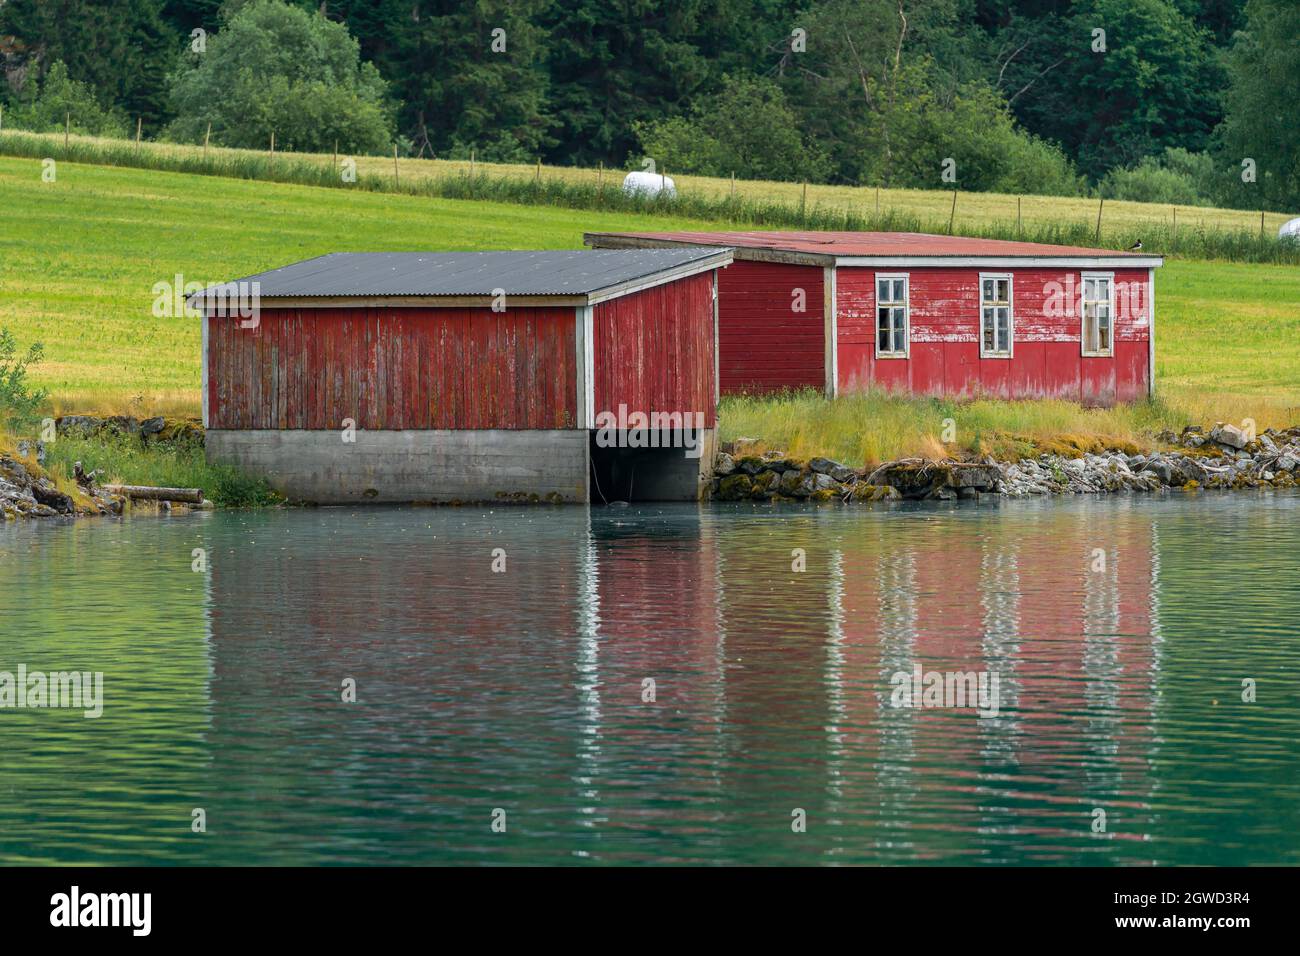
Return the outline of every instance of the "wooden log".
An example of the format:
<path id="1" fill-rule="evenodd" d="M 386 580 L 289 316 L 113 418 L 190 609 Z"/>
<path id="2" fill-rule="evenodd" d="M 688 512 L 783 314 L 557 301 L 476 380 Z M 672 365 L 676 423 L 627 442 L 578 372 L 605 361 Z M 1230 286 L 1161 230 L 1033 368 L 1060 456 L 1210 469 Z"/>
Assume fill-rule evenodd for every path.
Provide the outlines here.
<path id="1" fill-rule="evenodd" d="M 203 491 L 197 488 L 185 488 L 141 486 L 109 484 L 103 486 L 104 490 L 111 494 L 124 496 L 135 499 L 176 502 L 198 504 L 204 500 Z"/>

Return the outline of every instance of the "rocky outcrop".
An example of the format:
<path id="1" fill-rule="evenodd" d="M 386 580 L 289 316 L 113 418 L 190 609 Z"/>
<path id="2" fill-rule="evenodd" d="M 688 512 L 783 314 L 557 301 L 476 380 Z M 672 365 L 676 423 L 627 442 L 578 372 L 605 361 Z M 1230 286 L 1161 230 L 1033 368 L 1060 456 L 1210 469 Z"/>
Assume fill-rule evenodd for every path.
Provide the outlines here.
<path id="1" fill-rule="evenodd" d="M 1124 492 L 1148 493 L 1171 489 L 1291 488 L 1300 483 L 1300 427 L 1266 431 L 1255 437 L 1234 426 L 1218 422 L 1209 432 L 1190 426 L 1179 434 L 1165 432 L 1157 438 L 1170 448 L 1137 455 L 1118 450 L 1075 457 L 1047 454 L 1011 461 L 968 461 L 910 458 L 887 462 L 867 471 L 858 471 L 821 456 L 803 462 L 778 452 L 737 456 L 727 449 L 717 457 L 712 497 L 726 501 L 834 501 L 855 502 L 964 499 L 992 495 L 1009 497 Z"/>
<path id="2" fill-rule="evenodd" d="M 115 416 L 101 417 L 85 415 L 68 415 L 55 419 L 56 434 L 84 437 L 101 436 L 131 436 L 138 437 L 147 444 L 154 442 L 182 442 L 203 446 L 206 434 L 199 419 L 171 419 L 159 416 L 139 420 L 130 416 Z"/>
<path id="3" fill-rule="evenodd" d="M 18 457 L 0 453 L 0 518 L 72 516 L 84 514 L 122 514 L 125 502 L 122 497 L 110 494 L 94 486 L 93 481 L 74 489 L 75 495 L 62 492 L 44 472 L 40 464 L 44 457 L 44 448 L 38 443 L 21 442 L 17 450 Z"/>

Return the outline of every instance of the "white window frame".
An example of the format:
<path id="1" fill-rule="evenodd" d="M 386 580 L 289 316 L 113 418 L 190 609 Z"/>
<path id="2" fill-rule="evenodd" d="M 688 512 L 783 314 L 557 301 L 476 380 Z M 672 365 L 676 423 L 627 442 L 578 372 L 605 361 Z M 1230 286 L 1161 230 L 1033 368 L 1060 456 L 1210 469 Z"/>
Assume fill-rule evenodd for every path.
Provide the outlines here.
<path id="1" fill-rule="evenodd" d="M 875 306 L 873 310 L 873 339 L 875 346 L 875 358 L 880 359 L 910 359 L 910 273 L 875 273 L 873 279 L 873 298 Z M 904 312 L 903 337 L 903 346 L 902 350 L 882 351 L 880 347 L 879 324 L 879 310 L 881 306 L 879 294 L 879 283 L 883 280 L 900 280 L 904 282 L 903 308 Z"/>
<path id="2" fill-rule="evenodd" d="M 978 325 L 979 331 L 980 357 L 992 359 L 1012 359 L 1014 354 L 1015 329 L 1014 278 L 1013 273 L 988 273 L 980 272 L 979 277 L 978 295 L 979 299 Z M 1006 350 L 986 350 L 985 343 L 984 311 L 987 306 L 983 294 L 983 288 L 985 280 L 1007 281 L 1008 337 Z M 995 341 L 996 339 L 996 322 L 995 324 Z"/>
<path id="3" fill-rule="evenodd" d="M 1110 358 L 1114 356 L 1116 325 L 1116 293 L 1114 272 L 1081 272 L 1080 277 L 1079 303 L 1080 338 L 1081 355 L 1085 357 L 1099 357 Z M 1092 350 L 1088 349 L 1085 300 L 1087 280 L 1107 280 L 1110 333 L 1108 348 L 1103 350 Z"/>

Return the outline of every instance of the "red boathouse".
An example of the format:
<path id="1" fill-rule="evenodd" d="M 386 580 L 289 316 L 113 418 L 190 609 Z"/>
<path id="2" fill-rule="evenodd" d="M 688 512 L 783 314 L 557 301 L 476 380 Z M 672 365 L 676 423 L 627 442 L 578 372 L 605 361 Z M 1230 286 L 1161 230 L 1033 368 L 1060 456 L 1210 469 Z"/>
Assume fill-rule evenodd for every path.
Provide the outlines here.
<path id="1" fill-rule="evenodd" d="M 716 341 L 717 273 L 732 260 L 730 250 L 687 248 L 671 250 L 332 254 L 209 288 L 189 300 L 203 316 L 203 413 L 209 457 L 264 476 L 291 498 L 314 502 L 694 500 L 706 489 L 714 453 L 717 396 Z"/>
<path id="2" fill-rule="evenodd" d="M 1060 398 L 1099 406 L 1134 400 L 1154 393 L 1154 270 L 1164 263 L 1159 256 L 1032 243 L 906 233 L 674 232 L 670 233 L 589 233 L 585 240 L 595 248 L 733 248 L 735 263 L 722 274 L 719 287 L 719 356 L 721 392 L 757 392 L 806 387 L 823 388 L 828 396 L 871 388 L 953 397 Z"/>

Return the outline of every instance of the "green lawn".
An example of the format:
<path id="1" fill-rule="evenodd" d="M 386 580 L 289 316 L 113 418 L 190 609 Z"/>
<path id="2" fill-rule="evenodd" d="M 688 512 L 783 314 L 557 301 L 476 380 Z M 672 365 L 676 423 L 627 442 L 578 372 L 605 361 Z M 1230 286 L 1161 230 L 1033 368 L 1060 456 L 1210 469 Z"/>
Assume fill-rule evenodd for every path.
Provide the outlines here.
<path id="1" fill-rule="evenodd" d="M 57 183 L 43 183 L 37 160 L 0 158 L 0 199 L 7 214 L 0 235 L 0 324 L 13 330 L 22 345 L 41 340 L 49 356 L 32 377 L 51 389 L 57 410 L 194 414 L 199 409 L 199 323 L 186 319 L 153 317 L 154 285 L 177 275 L 203 283 L 230 279 L 331 251 L 545 248 L 579 248 L 584 230 L 703 228 L 722 224 L 555 208 L 432 199 L 66 163 L 59 163 Z M 1055 411 L 1012 403 L 979 403 L 977 430 L 1127 434 L 1142 432 L 1158 420 L 1256 417 L 1260 425 L 1300 422 L 1300 268 L 1170 260 L 1157 277 L 1158 387 L 1167 409 L 1110 413 L 1106 417 L 1065 406 Z M 815 410 L 750 404 L 724 419 L 724 431 L 793 442 L 788 429 Z M 931 430 L 894 425 L 851 457 L 929 447 Z M 831 431 L 860 433 L 879 427 L 864 406 L 820 409 Z"/>

